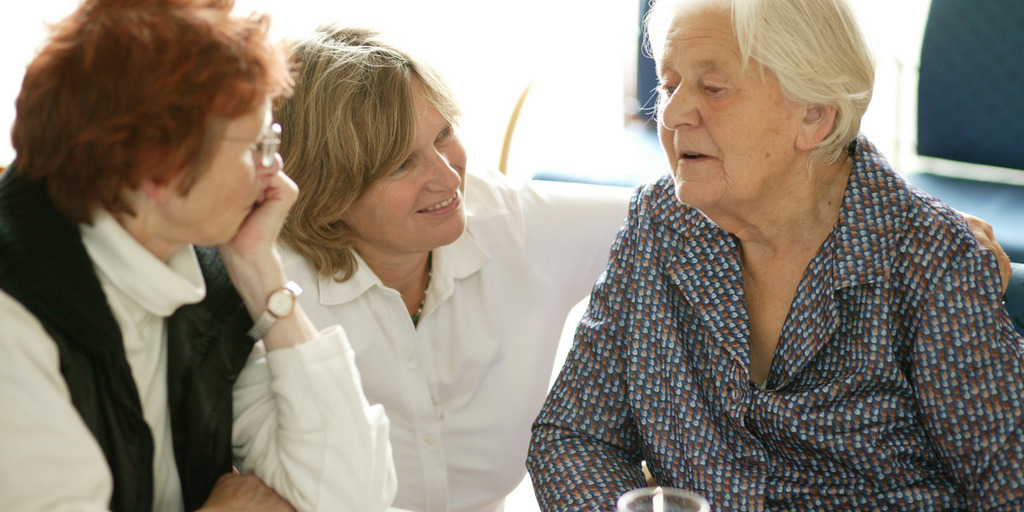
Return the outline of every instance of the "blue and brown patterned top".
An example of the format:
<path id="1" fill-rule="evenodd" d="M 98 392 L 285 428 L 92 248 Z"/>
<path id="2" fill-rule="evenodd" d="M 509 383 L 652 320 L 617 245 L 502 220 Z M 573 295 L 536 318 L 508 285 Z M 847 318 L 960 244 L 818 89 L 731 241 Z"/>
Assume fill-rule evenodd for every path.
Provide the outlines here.
<path id="1" fill-rule="evenodd" d="M 1024 352 L 1001 303 L 996 259 L 979 246 L 957 214 L 929 196 L 910 188 L 863 137 L 858 144 L 838 223 L 806 269 L 782 331 L 765 389 L 749 383 L 748 332 L 737 241 L 698 212 L 677 202 L 670 176 L 639 189 L 614 247 L 607 274 L 598 282 L 565 366 L 535 424 L 528 466 L 544 511 L 614 510 L 614 499 L 624 491 L 645 485 L 639 463 L 644 459 L 659 485 L 685 488 L 707 497 L 715 511 L 797 510 L 1024 510 Z"/>

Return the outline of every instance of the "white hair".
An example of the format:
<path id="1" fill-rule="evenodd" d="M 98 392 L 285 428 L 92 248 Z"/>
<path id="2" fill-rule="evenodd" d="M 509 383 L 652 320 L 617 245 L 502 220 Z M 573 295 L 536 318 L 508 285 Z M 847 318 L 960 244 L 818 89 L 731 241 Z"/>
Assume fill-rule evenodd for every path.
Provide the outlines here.
<path id="1" fill-rule="evenodd" d="M 858 136 L 861 119 L 870 102 L 874 80 L 874 61 L 855 16 L 846 0 L 655 0 L 645 21 L 647 32 L 647 49 L 657 62 L 663 57 L 664 41 L 674 19 L 682 13 L 703 8 L 720 8 L 731 14 L 733 28 L 744 63 L 756 62 L 762 73 L 766 68 L 776 76 L 787 99 L 802 106 L 833 106 L 837 112 L 831 132 L 812 152 L 812 161 L 834 162 L 844 157 L 848 145 Z"/>

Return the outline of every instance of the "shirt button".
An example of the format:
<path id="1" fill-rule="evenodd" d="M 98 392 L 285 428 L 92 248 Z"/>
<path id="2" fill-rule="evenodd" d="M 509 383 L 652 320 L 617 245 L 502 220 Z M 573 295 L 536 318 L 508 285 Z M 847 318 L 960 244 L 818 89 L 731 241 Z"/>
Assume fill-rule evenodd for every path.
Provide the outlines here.
<path id="1" fill-rule="evenodd" d="M 758 466 L 760 462 L 757 457 L 748 455 L 747 456 L 743 456 L 737 459 L 737 463 L 745 467 L 752 468 Z"/>
<path id="2" fill-rule="evenodd" d="M 739 402 L 743 400 L 744 396 L 743 390 L 736 386 L 731 386 L 729 390 L 729 399 L 734 402 Z"/>
<path id="3" fill-rule="evenodd" d="M 437 441 L 435 437 L 431 436 L 428 436 L 424 438 L 424 442 L 428 447 L 432 447 L 436 445 Z"/>

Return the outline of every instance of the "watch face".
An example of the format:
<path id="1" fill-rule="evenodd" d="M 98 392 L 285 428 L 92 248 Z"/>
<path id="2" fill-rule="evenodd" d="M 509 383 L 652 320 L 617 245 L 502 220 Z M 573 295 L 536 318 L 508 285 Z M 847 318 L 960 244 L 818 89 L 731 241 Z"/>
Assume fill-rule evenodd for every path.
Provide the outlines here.
<path id="1" fill-rule="evenodd" d="M 295 300 L 294 295 L 283 290 L 279 290 L 268 297 L 267 308 L 270 313 L 279 318 L 290 314 L 292 308 Z"/>

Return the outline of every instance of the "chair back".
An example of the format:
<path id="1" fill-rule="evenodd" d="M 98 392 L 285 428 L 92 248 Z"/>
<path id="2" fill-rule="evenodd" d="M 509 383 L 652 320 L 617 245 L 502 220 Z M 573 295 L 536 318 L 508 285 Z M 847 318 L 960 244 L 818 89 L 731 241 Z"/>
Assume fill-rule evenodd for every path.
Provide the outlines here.
<path id="1" fill-rule="evenodd" d="M 979 164 L 1024 170 L 1024 41 L 1024 0 L 932 0 L 922 46 L 918 91 L 918 153 L 926 156 Z"/>

